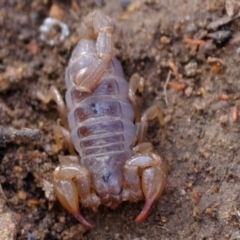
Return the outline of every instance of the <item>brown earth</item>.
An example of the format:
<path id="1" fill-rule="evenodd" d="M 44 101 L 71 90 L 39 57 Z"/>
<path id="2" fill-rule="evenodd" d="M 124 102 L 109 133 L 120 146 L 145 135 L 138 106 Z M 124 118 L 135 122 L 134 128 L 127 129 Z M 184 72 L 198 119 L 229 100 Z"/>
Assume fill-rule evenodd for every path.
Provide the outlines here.
<path id="1" fill-rule="evenodd" d="M 20 216 L 21 220 L 16 239 L 127 239 L 131 240 L 160 239 L 164 240 L 171 239 L 201 240 L 220 239 L 240 240 L 240 193 L 239 189 L 240 153 L 238 149 L 240 130 L 238 114 L 240 107 L 240 67 L 240 37 L 239 33 L 240 19 L 236 18 L 224 24 L 220 23 L 213 27 L 209 23 L 227 16 L 224 0 L 177 0 L 105 1 L 105 5 L 100 6 L 103 1 L 59 1 L 37 0 L 28 1 L 16 0 L 0 0 L 0 125 L 18 128 L 26 127 L 34 129 L 41 128 L 43 132 L 42 141 L 37 143 L 16 141 L 0 148 L 0 182 L 7 198 L 9 208 Z M 58 165 L 58 156 L 64 153 L 57 148 L 52 136 L 52 126 L 57 123 L 58 114 L 54 103 L 46 105 L 36 99 L 36 91 L 46 92 L 53 83 L 64 94 L 64 73 L 72 50 L 78 40 L 78 29 L 82 19 L 89 12 L 98 7 L 113 19 L 116 29 L 114 37 L 117 56 L 123 65 L 127 80 L 135 71 L 146 79 L 145 92 L 139 96 L 139 105 L 142 111 L 156 102 L 161 106 L 165 115 L 166 125 L 159 130 L 157 122 L 153 121 L 150 125 L 148 137 L 164 160 L 168 163 L 169 172 L 167 186 L 152 214 L 144 223 L 137 224 L 133 221 L 141 209 L 142 203 L 133 204 L 125 203 L 113 211 L 101 206 L 97 214 L 85 208 L 82 213 L 97 227 L 86 232 L 70 214 L 58 203 L 51 203 L 45 197 L 42 187 L 42 179 L 51 181 L 53 169 Z M 51 9 L 50 15 L 58 17 L 70 27 L 70 37 L 57 46 L 51 47 L 39 39 L 39 28 Z M 170 69 L 172 73 L 168 83 L 167 79 Z M 219 30 L 223 31 L 221 36 L 217 36 Z"/>

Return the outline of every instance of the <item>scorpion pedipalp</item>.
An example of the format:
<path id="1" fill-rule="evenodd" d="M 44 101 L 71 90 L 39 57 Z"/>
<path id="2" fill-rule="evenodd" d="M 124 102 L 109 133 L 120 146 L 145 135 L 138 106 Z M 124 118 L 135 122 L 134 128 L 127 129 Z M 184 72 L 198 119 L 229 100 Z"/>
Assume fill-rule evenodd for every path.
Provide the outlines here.
<path id="1" fill-rule="evenodd" d="M 89 228 L 93 228 L 93 225 L 86 220 L 81 214 L 79 204 L 79 198 L 84 206 L 89 206 L 89 205 L 93 208 L 97 208 L 100 203 L 99 199 L 96 197 L 94 198 L 95 193 L 91 193 L 91 188 L 90 183 L 91 181 L 89 171 L 84 167 L 76 163 L 76 157 L 72 156 L 65 156 L 61 158 L 61 165 L 55 169 L 54 174 L 54 187 L 57 197 L 63 206 L 70 212 L 85 226 Z"/>
<path id="2" fill-rule="evenodd" d="M 130 191 L 129 196 L 130 200 L 134 195 L 135 199 L 140 198 L 140 189 L 142 189 L 143 197 L 142 197 L 145 201 L 144 207 L 140 213 L 135 220 L 137 222 L 141 222 L 145 220 L 151 212 L 152 209 L 155 203 L 159 198 L 164 188 L 166 181 L 166 174 L 165 176 L 166 169 L 164 164 L 159 155 L 158 155 L 151 151 L 152 152 L 144 152 L 133 155 L 130 159 L 126 161 L 123 172 L 124 172 L 125 181 L 126 185 L 126 190 Z M 139 196 L 136 194 L 139 193 Z M 135 176 L 134 178 L 131 176 Z M 132 200 L 134 201 L 134 197 Z"/>

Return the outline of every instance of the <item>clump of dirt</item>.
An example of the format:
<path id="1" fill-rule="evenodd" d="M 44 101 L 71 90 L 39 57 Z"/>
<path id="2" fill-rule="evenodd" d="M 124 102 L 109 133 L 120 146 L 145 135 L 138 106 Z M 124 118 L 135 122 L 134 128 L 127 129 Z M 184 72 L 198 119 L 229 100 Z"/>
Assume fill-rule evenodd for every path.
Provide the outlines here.
<path id="1" fill-rule="evenodd" d="M 240 234 L 239 227 L 240 200 L 238 187 L 240 166 L 239 133 L 240 84 L 239 80 L 240 38 L 238 31 L 240 23 L 238 4 L 228 0 L 226 10 L 225 1 L 196 0 L 178 1 L 165 0 L 105 1 L 49 1 L 35 0 L 31 1 L 1 0 L 0 6 L 0 125 L 4 127 L 41 129 L 43 133 L 42 142 L 14 142 L 0 148 L 1 163 L 0 168 L 0 180 L 11 210 L 21 215 L 21 221 L 17 239 L 209 239 L 238 239 Z M 71 52 L 80 37 L 78 31 L 82 18 L 97 7 L 112 18 L 115 25 L 114 37 L 117 57 L 122 62 L 126 78 L 137 72 L 146 80 L 145 90 L 139 97 L 139 105 L 142 112 L 156 101 L 164 111 L 166 125 L 160 129 L 156 122 L 150 124 L 148 138 L 162 157 L 169 164 L 168 182 L 163 194 L 150 217 L 144 223 L 136 224 L 133 220 L 141 210 L 142 203 L 133 204 L 125 203 L 113 211 L 100 206 L 98 213 L 94 213 L 87 209 L 83 209 L 83 214 L 97 226 L 88 232 L 57 202 L 48 201 L 45 196 L 43 181 L 51 183 L 53 171 L 58 164 L 58 156 L 65 153 L 56 146 L 53 139 L 52 126 L 57 123 L 58 115 L 55 104 L 44 105 L 36 97 L 36 91 L 46 92 L 53 84 L 64 94 L 65 90 L 64 74 Z M 40 40 L 39 29 L 45 18 L 53 15 L 66 24 L 70 30 L 70 36 L 58 45 L 51 46 Z"/>

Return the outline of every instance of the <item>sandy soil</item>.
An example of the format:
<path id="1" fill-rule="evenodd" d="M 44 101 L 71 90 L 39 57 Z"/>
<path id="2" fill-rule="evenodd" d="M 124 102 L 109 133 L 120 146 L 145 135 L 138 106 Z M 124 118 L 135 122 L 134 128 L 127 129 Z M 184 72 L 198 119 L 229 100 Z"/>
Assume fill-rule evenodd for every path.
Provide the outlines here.
<path id="1" fill-rule="evenodd" d="M 240 37 L 239 32 L 240 18 L 224 23 L 218 19 L 227 16 L 224 1 L 218 0 L 173 0 L 105 1 L 105 5 L 100 6 L 102 1 L 62 1 L 34 0 L 30 1 L 0 0 L 0 125 L 18 128 L 26 127 L 34 129 L 39 127 L 43 132 L 42 141 L 37 143 L 27 142 L 14 142 L 0 148 L 0 182 L 7 198 L 9 208 L 20 216 L 21 220 L 16 239 L 127 239 L 131 240 L 160 239 L 208 240 L 217 239 L 240 239 L 240 198 L 239 185 L 240 159 L 239 140 L 240 128 L 238 114 L 240 106 L 240 67 Z M 43 179 L 51 182 L 53 169 L 58 165 L 58 156 L 67 153 L 57 147 L 52 136 L 52 126 L 57 123 L 58 115 L 55 104 L 44 105 L 36 97 L 36 91 L 46 92 L 53 83 L 64 94 L 64 74 L 71 52 L 78 40 L 78 28 L 83 17 L 89 12 L 99 8 L 113 19 L 116 28 L 114 37 L 117 56 L 122 63 L 127 79 L 134 73 L 139 73 L 146 81 L 145 91 L 139 97 L 139 105 L 142 111 L 156 102 L 161 106 L 165 115 L 166 125 L 160 129 L 156 121 L 151 122 L 148 137 L 168 165 L 168 182 L 163 194 L 150 217 L 143 224 L 137 224 L 133 221 L 141 209 L 142 203 L 133 204 L 123 203 L 115 212 L 101 206 L 97 214 L 87 209 L 82 210 L 85 216 L 96 225 L 95 229 L 86 232 L 68 212 L 58 203 L 49 202 L 46 198 L 42 186 Z M 39 27 L 48 15 L 58 17 L 70 27 L 70 36 L 62 43 L 53 47 L 40 40 Z M 170 70 L 171 76 L 167 85 L 167 77 Z M 56 4 L 60 9 L 51 9 Z M 236 5 L 234 10 L 239 11 Z"/>

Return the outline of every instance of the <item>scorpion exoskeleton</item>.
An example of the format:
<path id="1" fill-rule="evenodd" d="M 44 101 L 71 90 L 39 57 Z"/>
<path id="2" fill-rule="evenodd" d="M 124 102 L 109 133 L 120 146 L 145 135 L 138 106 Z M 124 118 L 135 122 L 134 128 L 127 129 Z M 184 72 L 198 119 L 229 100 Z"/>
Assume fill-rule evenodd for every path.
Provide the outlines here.
<path id="1" fill-rule="evenodd" d="M 65 98 L 68 111 L 60 94 L 56 88 L 52 85 L 46 97 L 38 93 L 38 97 L 46 103 L 52 100 L 56 101 L 63 126 L 54 126 L 54 132 L 57 139 L 63 137 L 71 156 L 63 156 L 59 159 L 61 164 L 55 170 L 53 176 L 54 188 L 57 198 L 66 209 L 70 212 L 84 225 L 89 228 L 94 227 L 81 215 L 79 204 L 96 211 L 100 203 L 114 209 L 123 201 L 137 202 L 145 199 L 145 205 L 135 221 L 140 222 L 147 218 L 153 206 L 162 193 L 166 180 L 166 167 L 160 156 L 154 151 L 151 142 L 144 142 L 149 120 L 156 118 L 162 123 L 162 113 L 157 105 L 153 105 L 140 116 L 136 101 L 136 91 L 143 91 L 143 79 L 136 74 L 132 76 L 129 83 L 125 80 L 121 64 L 114 56 L 113 32 L 114 28 L 111 19 L 99 11 L 95 11 L 87 15 L 81 26 L 82 37 L 73 51 L 65 76 L 67 90 Z M 80 155 L 76 154 L 75 149 Z"/>

